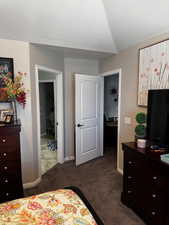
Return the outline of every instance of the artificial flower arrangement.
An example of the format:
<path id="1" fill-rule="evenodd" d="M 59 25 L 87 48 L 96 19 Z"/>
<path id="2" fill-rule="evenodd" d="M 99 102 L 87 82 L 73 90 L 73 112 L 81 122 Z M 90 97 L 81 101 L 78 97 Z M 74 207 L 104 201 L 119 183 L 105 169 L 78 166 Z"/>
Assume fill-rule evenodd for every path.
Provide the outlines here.
<path id="1" fill-rule="evenodd" d="M 24 89 L 23 77 L 27 74 L 25 73 L 18 72 L 14 79 L 13 79 L 9 77 L 5 75 L 7 74 L 1 74 L 0 77 L 3 80 L 4 86 L 3 88 L 0 88 L 0 95 L 1 99 L 5 99 L 10 100 L 10 99 L 15 100 L 24 107 L 25 107 L 26 103 L 26 96 L 27 92 L 25 88 Z"/>

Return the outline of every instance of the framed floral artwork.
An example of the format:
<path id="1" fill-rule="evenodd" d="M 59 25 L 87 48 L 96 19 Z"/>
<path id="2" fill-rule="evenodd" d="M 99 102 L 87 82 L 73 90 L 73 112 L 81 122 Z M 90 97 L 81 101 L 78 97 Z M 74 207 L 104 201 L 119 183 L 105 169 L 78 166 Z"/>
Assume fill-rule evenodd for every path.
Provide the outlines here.
<path id="1" fill-rule="evenodd" d="M 147 106 L 148 90 L 153 89 L 169 89 L 169 40 L 166 40 L 159 43 L 143 48 L 139 50 L 139 74 L 138 95 L 138 105 L 141 106 Z"/>
<path id="2" fill-rule="evenodd" d="M 13 58 L 4 58 L 0 57 L 0 75 L 1 75 L 4 75 L 8 77 L 13 79 L 14 77 L 14 71 L 13 62 Z M 1 76 L 0 77 L 0 88 L 4 88 L 5 86 L 5 85 L 2 78 L 1 77 Z"/>

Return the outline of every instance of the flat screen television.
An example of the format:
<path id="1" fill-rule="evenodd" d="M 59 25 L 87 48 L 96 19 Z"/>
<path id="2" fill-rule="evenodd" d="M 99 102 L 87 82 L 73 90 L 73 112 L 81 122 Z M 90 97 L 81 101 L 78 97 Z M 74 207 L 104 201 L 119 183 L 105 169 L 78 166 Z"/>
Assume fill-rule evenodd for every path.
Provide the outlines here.
<path id="1" fill-rule="evenodd" d="M 147 119 L 147 138 L 150 144 L 153 145 L 157 145 L 158 147 L 169 148 L 169 89 L 164 89 L 160 90 L 149 90 L 148 95 L 148 100 Z"/>

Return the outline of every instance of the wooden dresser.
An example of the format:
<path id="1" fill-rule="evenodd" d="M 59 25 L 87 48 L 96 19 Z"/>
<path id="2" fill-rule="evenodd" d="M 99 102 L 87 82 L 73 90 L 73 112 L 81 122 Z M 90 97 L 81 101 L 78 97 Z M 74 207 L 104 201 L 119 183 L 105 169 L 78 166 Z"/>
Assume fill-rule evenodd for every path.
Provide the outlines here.
<path id="1" fill-rule="evenodd" d="M 124 168 L 123 181 L 122 202 L 127 206 L 134 210 L 146 223 L 148 225 L 169 225 L 169 164 L 164 163 L 160 159 L 160 154 L 156 153 L 152 153 L 149 149 L 141 149 L 137 148 L 135 143 L 126 143 L 122 144 L 124 152 Z"/>
<path id="2" fill-rule="evenodd" d="M 19 121 L 18 121 L 13 124 L 11 124 L 4 126 L 0 126 L 0 202 L 4 202 L 10 200 L 12 200 L 18 198 L 23 197 L 22 177 L 21 176 L 21 167 L 20 146 L 20 133 L 21 127 Z"/>

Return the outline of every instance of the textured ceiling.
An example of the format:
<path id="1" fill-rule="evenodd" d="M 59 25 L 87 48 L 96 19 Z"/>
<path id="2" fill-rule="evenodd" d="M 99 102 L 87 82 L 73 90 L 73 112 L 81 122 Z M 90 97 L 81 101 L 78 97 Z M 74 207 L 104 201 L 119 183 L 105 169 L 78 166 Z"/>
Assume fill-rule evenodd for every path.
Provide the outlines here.
<path id="1" fill-rule="evenodd" d="M 34 43 L 65 47 L 103 52 L 115 53 L 120 50 L 126 48 L 152 36 L 160 33 L 169 31 L 169 0 L 147 0 L 138 1 L 134 0 L 53 0 L 48 1 L 44 0 L 0 0 L 0 19 L 1 23 L 0 30 L 0 37 L 3 38 L 26 41 Z"/>

